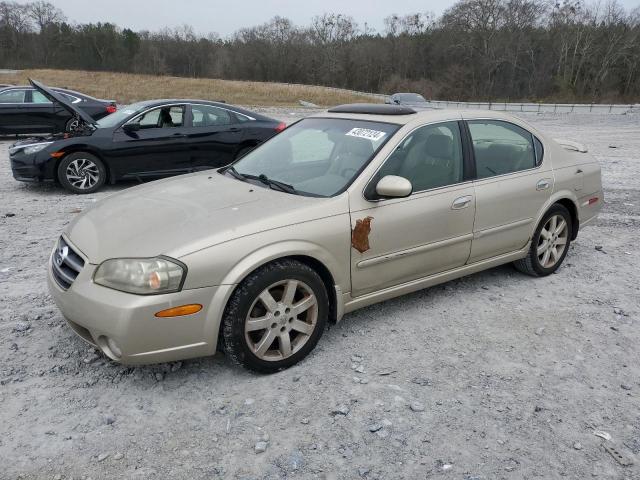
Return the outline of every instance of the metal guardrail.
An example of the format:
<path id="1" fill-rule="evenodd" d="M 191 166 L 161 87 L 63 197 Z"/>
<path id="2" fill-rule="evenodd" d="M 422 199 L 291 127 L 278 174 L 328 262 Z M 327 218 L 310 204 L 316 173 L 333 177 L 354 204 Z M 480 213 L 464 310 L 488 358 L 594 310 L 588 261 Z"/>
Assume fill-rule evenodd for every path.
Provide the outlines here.
<path id="1" fill-rule="evenodd" d="M 429 103 L 438 108 L 474 109 L 491 110 L 513 112 L 538 113 L 583 113 L 606 114 L 619 114 L 640 113 L 640 104 L 558 104 L 536 103 L 517 103 L 495 102 L 470 102 L 438 101 L 434 100 Z"/>
<path id="2" fill-rule="evenodd" d="M 640 113 L 640 104 L 572 104 L 528 103 L 490 102 L 472 102 L 452 101 L 432 100 L 428 102 L 436 108 L 475 109 L 513 112 L 536 113 L 583 113 L 606 114 L 617 114 L 621 115 L 633 113 Z M 389 95 L 328 87 L 330 89 L 343 91 L 362 96 L 380 99 L 384 101 L 389 98 Z"/>

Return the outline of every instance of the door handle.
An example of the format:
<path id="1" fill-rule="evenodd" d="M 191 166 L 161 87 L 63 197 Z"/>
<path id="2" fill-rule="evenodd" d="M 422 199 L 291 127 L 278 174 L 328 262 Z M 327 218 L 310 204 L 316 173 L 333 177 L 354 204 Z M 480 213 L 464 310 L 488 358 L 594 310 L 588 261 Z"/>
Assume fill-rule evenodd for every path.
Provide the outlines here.
<path id="1" fill-rule="evenodd" d="M 471 195 L 460 197 L 453 201 L 451 208 L 454 210 L 464 209 L 464 208 L 468 207 L 471 202 L 473 198 Z"/>
<path id="2" fill-rule="evenodd" d="M 228 131 L 233 132 L 239 132 L 241 129 L 237 127 L 233 127 Z"/>
<path id="3" fill-rule="evenodd" d="M 181 133 L 175 133 L 170 136 L 173 138 L 182 138 L 186 137 L 186 135 Z"/>
<path id="4" fill-rule="evenodd" d="M 538 190 L 539 191 L 548 189 L 551 185 L 551 183 L 549 180 L 545 179 L 542 179 L 538 181 L 536 185 L 536 190 Z"/>

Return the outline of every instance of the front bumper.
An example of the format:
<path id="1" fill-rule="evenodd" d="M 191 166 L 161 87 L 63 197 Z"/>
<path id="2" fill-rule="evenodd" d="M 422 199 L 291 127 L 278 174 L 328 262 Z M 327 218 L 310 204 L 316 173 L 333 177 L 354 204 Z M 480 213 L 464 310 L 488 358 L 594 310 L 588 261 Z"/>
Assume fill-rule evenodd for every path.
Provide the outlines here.
<path id="1" fill-rule="evenodd" d="M 55 181 L 55 176 L 53 170 L 53 165 L 56 161 L 48 156 L 44 160 L 40 158 L 38 154 L 25 155 L 24 153 L 20 152 L 10 156 L 11 168 L 14 179 L 25 182 L 50 182 Z"/>
<path id="2" fill-rule="evenodd" d="M 96 266 L 87 262 L 67 291 L 60 287 L 53 277 L 50 257 L 48 267 L 48 285 L 55 302 L 73 330 L 84 340 L 102 351 L 113 360 L 126 364 L 146 364 L 179 360 L 215 354 L 218 330 L 225 302 L 232 290 L 231 286 L 209 287 L 187 290 L 169 294 L 142 296 L 117 291 L 95 284 L 92 279 Z M 203 309 L 196 314 L 167 318 L 154 317 L 156 312 L 180 305 L 195 303 L 203 305 Z M 108 338 L 116 344 L 120 354 L 109 346 Z"/>

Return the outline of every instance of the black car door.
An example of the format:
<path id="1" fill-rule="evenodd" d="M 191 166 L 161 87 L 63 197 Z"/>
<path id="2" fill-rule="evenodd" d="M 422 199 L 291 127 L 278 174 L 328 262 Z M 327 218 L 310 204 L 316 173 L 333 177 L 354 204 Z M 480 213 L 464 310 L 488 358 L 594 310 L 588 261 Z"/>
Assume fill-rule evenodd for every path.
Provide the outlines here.
<path id="1" fill-rule="evenodd" d="M 0 133 L 9 134 L 31 132 L 36 133 L 37 130 L 24 130 L 29 127 L 29 122 L 28 107 L 25 103 L 27 96 L 27 89 L 23 88 L 10 88 L 0 91 Z"/>
<path id="2" fill-rule="evenodd" d="M 191 104 L 188 115 L 187 139 L 189 146 L 191 166 L 195 170 L 200 170 L 224 166 L 232 162 L 240 144 L 243 139 L 244 130 L 235 113 L 228 109 L 206 104 Z"/>
<path id="3" fill-rule="evenodd" d="M 173 104 L 149 109 L 115 130 L 112 144 L 107 147 L 106 155 L 110 157 L 110 163 L 115 173 L 118 178 L 139 178 L 170 175 L 183 173 L 191 170 L 184 123 L 186 110 L 186 106 L 182 104 Z"/>

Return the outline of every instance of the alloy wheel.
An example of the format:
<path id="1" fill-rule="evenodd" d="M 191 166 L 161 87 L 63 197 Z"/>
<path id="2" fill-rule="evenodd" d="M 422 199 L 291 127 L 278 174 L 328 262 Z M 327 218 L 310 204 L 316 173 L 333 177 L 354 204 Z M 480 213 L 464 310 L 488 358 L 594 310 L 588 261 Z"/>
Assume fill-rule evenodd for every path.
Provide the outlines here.
<path id="1" fill-rule="evenodd" d="M 257 358 L 267 361 L 276 361 L 286 359 L 301 349 L 307 342 L 315 330 L 318 319 L 318 302 L 312 289 L 305 283 L 299 280 L 288 279 L 273 284 L 262 291 L 252 304 L 245 320 L 245 338 L 248 346 Z"/>
<path id="2" fill-rule="evenodd" d="M 92 160 L 80 158 L 72 160 L 67 167 L 65 172 L 67 180 L 72 186 L 81 190 L 87 190 L 92 188 L 98 183 L 100 176 L 99 168 Z"/>
<path id="3" fill-rule="evenodd" d="M 547 221 L 540 232 L 536 253 L 541 266 L 544 268 L 551 268 L 555 266 L 562 257 L 566 248 L 568 243 L 569 230 L 566 220 L 560 215 L 553 215 Z"/>

